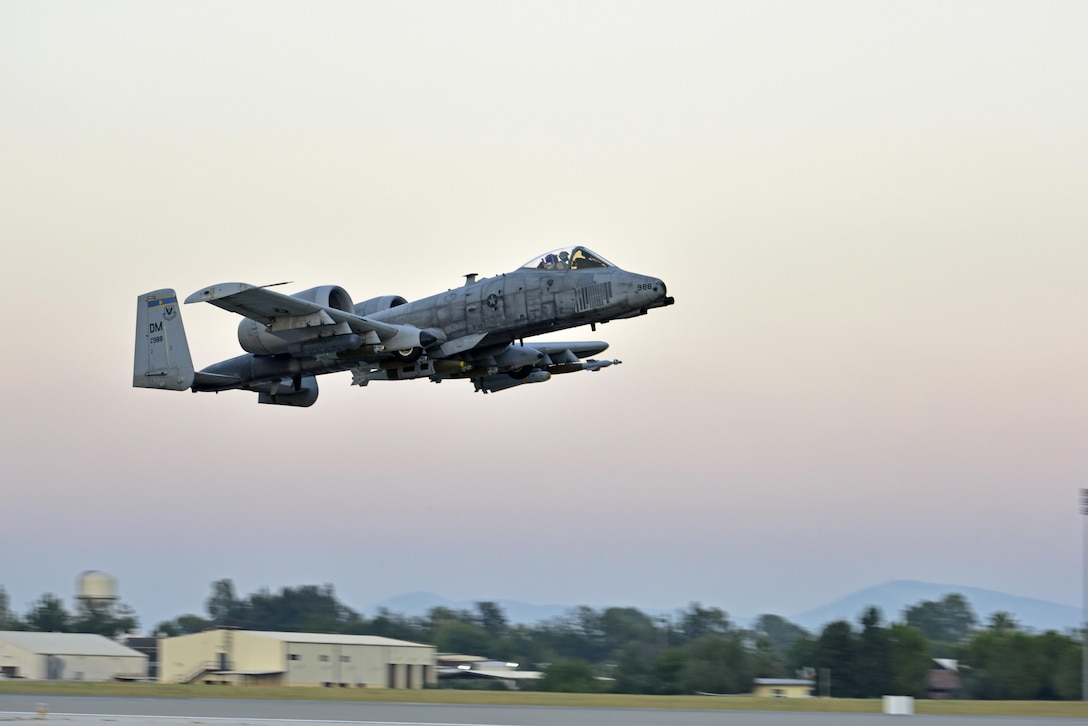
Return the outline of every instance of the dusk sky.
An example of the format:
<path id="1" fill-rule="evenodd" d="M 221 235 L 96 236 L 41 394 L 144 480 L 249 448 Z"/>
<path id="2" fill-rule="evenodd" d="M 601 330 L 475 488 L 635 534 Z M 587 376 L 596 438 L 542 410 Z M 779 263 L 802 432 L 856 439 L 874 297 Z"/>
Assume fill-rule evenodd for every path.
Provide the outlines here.
<path id="1" fill-rule="evenodd" d="M 4 402 L 0 412 L 0 582 L 20 615 L 45 591 L 71 599 L 81 570 L 109 571 L 145 626 L 202 608 L 214 580 L 231 577 L 242 595 L 263 587 L 330 583 L 354 609 L 419 589 L 458 599 L 676 609 L 696 600 L 740 616 L 797 613 L 886 580 L 912 579 L 980 587 L 1073 605 L 1081 602 L 1082 542 L 1077 490 L 1088 485 L 1088 4 L 1081 2 L 158 2 L 5 2 L 0 5 L 0 236 L 4 251 Z M 338 283 L 358 301 L 391 293 L 414 299 L 461 285 L 463 274 L 509 272 L 544 250 L 580 242 L 627 270 L 662 277 L 677 303 L 640 318 L 565 332 L 559 340 L 607 340 L 623 365 L 485 396 L 464 381 L 351 384 L 347 373 L 322 377 L 320 400 L 308 410 L 258 405 L 253 393 L 193 394 L 131 388 L 136 296 L 166 286 L 185 296 L 213 282 L 293 283 L 285 292 Z M 236 316 L 202 303 L 181 308 L 197 367 L 239 354 Z"/>

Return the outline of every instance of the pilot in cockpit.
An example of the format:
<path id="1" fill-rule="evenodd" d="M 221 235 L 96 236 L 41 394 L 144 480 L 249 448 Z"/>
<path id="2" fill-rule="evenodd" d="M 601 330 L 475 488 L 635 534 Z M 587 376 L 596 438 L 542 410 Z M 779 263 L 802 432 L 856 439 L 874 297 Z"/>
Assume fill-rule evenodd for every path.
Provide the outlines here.
<path id="1" fill-rule="evenodd" d="M 604 267 L 605 265 L 594 257 L 583 248 L 576 248 L 570 265 L 571 269 L 584 269 L 598 267 Z"/>
<path id="2" fill-rule="evenodd" d="M 554 271 L 583 270 L 595 268 L 605 268 L 613 266 L 605 260 L 583 246 L 574 246 L 553 250 L 538 258 L 535 263 L 531 260 L 522 267 L 532 269 Z"/>

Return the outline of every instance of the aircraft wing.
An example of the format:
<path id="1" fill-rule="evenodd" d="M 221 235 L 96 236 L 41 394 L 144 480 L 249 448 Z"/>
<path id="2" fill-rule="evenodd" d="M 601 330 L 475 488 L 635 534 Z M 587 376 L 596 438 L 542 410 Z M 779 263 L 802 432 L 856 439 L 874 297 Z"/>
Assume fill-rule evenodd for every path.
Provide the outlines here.
<path id="1" fill-rule="evenodd" d="M 304 300 L 281 294 L 265 288 L 244 283 L 222 283 L 202 289 L 186 298 L 185 303 L 208 302 L 220 308 L 268 325 L 277 318 L 285 316 L 303 316 L 317 314 L 324 310 L 323 306 Z"/>
<path id="2" fill-rule="evenodd" d="M 186 298 L 185 303 L 207 302 L 220 308 L 240 315 L 268 326 L 271 333 L 308 328 L 344 325 L 352 332 L 365 335 L 369 333 L 376 334 L 377 339 L 368 342 L 394 343 L 392 348 L 420 346 L 418 338 L 420 330 L 408 326 L 387 324 L 303 299 L 273 291 L 265 287 L 236 282 L 213 285 L 196 292 Z"/>
<path id="3" fill-rule="evenodd" d="M 585 371 L 597 371 L 622 362 L 618 360 L 599 360 L 589 357 L 599 354 L 609 347 L 607 343 L 602 341 L 562 342 L 540 342 L 534 341 L 523 346 L 513 346 L 504 354 L 496 355 L 496 363 L 507 356 L 516 362 L 512 367 L 517 369 L 516 374 L 511 372 L 498 372 L 472 378 L 478 392 L 489 393 L 508 389 L 528 383 L 537 383 L 549 380 L 554 375 Z M 527 371 L 519 365 L 526 351 L 540 356 L 529 364 L 533 369 Z"/>

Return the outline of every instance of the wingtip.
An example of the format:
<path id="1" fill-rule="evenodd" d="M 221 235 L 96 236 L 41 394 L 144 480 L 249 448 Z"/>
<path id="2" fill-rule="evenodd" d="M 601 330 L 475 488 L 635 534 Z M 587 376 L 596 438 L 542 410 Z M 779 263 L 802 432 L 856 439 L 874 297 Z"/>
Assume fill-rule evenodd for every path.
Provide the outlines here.
<path id="1" fill-rule="evenodd" d="M 232 282 L 212 285 L 197 291 L 188 296 L 184 302 L 187 304 L 201 302 L 207 302 L 239 293 L 252 288 L 257 287 L 246 283 Z"/>

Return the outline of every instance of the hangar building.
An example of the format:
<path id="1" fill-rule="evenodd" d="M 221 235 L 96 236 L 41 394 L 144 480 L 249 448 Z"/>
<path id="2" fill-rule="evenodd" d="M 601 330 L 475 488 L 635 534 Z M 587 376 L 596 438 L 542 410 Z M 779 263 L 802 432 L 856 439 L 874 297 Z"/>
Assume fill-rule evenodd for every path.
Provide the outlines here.
<path id="1" fill-rule="evenodd" d="M 285 685 L 343 687 L 400 688 L 418 689 L 436 684 L 435 649 L 430 645 L 375 636 L 216 629 L 194 634 L 162 639 L 159 644 L 159 681 L 165 683 L 185 683 Z"/>
<path id="2" fill-rule="evenodd" d="M 792 698 L 812 698 L 815 681 L 808 679 L 762 678 L 755 678 L 754 683 L 753 695 L 759 697 Z"/>
<path id="3" fill-rule="evenodd" d="M 55 633 L 0 631 L 0 675 L 9 678 L 23 678 L 49 680 L 107 681 L 117 679 L 138 679 L 147 677 L 147 656 L 100 635 L 77 633 Z"/>

